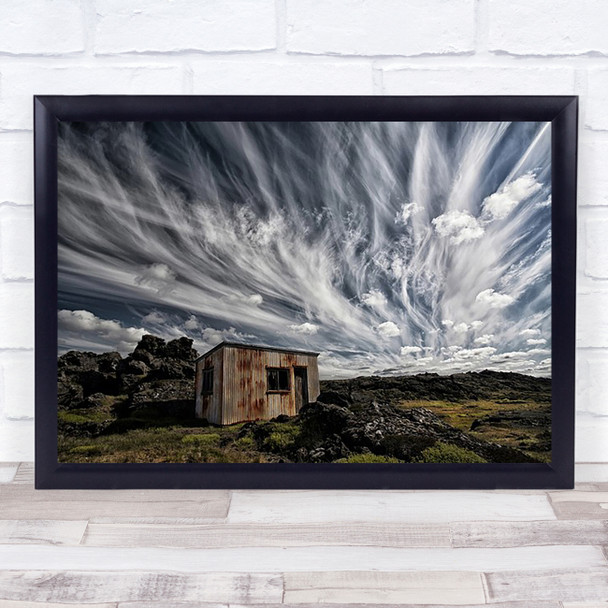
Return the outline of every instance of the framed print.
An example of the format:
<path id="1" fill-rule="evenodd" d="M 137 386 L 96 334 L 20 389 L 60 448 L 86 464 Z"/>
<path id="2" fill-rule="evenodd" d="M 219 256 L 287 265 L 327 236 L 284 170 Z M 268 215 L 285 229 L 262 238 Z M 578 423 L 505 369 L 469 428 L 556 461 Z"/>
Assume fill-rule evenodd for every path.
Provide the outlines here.
<path id="1" fill-rule="evenodd" d="M 409 97 L 41 96 L 35 98 L 36 255 L 36 487 L 47 488 L 565 488 L 574 485 L 574 354 L 577 97 Z"/>

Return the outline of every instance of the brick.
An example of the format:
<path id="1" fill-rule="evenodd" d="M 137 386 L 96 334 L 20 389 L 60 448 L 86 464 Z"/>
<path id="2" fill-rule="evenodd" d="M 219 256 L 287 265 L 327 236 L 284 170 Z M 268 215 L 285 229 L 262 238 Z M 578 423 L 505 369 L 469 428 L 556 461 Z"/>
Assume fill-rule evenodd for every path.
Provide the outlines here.
<path id="1" fill-rule="evenodd" d="M 33 348 L 34 297 L 34 288 L 33 283 L 0 283 L 0 348 Z"/>
<path id="2" fill-rule="evenodd" d="M 608 164 L 608 141 L 586 141 L 579 144 L 578 177 L 578 201 L 579 205 L 608 205 L 608 173 L 605 168 Z"/>
<path id="3" fill-rule="evenodd" d="M 413 69 L 396 66 L 383 69 L 383 92 L 387 94 L 432 95 L 440 94 L 467 95 L 483 95 L 518 94 L 522 95 L 547 94 L 572 94 L 575 89 L 575 72 L 571 69 L 543 68 L 501 68 L 479 67 L 470 68 L 450 67 L 431 69 Z"/>
<path id="4" fill-rule="evenodd" d="M 143 64 L 136 66 L 101 66 L 97 64 L 89 66 L 47 66 L 21 64 L 1 67 L 0 75 L 2 86 L 0 90 L 0 128 L 11 129 L 32 129 L 33 124 L 32 107 L 32 98 L 34 94 L 70 95 L 99 94 L 179 94 L 184 92 L 184 71 L 182 67 L 155 64 L 149 65 Z"/>
<path id="5" fill-rule="evenodd" d="M 12 421 L 0 419 L 0 461 L 33 461 L 34 457 L 34 424 L 32 420 Z"/>
<path id="6" fill-rule="evenodd" d="M 33 136 L 29 133 L 0 133 L 0 203 L 8 202 L 16 204 L 32 205 L 33 201 Z"/>
<path id="7" fill-rule="evenodd" d="M 34 360 L 33 351 L 6 351 L 0 354 L 0 410 L 7 419 L 16 420 L 32 418 L 34 413 Z"/>
<path id="8" fill-rule="evenodd" d="M 163 0 L 97 0 L 96 8 L 98 18 L 95 39 L 95 52 L 102 54 L 157 52 L 175 52 L 188 50 L 203 51 L 256 51 L 276 48 L 276 17 L 274 0 L 174 0 L 170 2 Z"/>
<path id="9" fill-rule="evenodd" d="M 577 411 L 600 415 L 608 416 L 608 354 L 602 354 L 598 356 L 589 357 L 587 353 L 581 353 L 579 357 L 577 380 Z"/>
<path id="10" fill-rule="evenodd" d="M 475 31 L 474 14 L 475 4 L 472 0 L 384 0 L 380 3 L 370 0 L 287 0 L 287 48 L 289 52 L 317 54 L 364 55 L 406 55 L 464 53 L 473 52 Z"/>
<path id="11" fill-rule="evenodd" d="M 584 271 L 586 276 L 597 279 L 608 279 L 608 219 L 589 218 L 585 220 L 584 228 L 585 240 L 584 244 L 585 256 L 585 266 Z"/>
<path id="12" fill-rule="evenodd" d="M 603 27 L 597 27 L 601 23 L 605 23 L 608 18 L 608 4 L 603 0 L 574 0 L 557 2 L 550 0 L 491 0 L 488 9 L 490 50 L 517 55 L 578 55 L 592 52 L 597 53 L 608 54 L 608 40 Z"/>
<path id="13" fill-rule="evenodd" d="M 203 63 L 193 66 L 193 92 L 200 94 L 326 94 L 330 91 L 334 94 L 373 94 L 373 88 L 371 64 L 340 62 L 325 63 L 313 62 L 284 63 L 276 62 L 255 63 L 244 61 L 220 61 L 222 62 Z"/>
<path id="14" fill-rule="evenodd" d="M 605 100 L 608 98 L 608 69 L 594 69 L 588 71 L 588 89 L 586 97 L 582 99 L 582 103 L 586 103 L 585 124 L 592 129 L 601 130 L 608 130 L 608 108 Z"/>
<path id="15" fill-rule="evenodd" d="M 608 348 L 608 292 L 600 292 L 580 293 L 577 298 L 577 332 L 576 341 L 578 347 L 604 348 Z"/>
<path id="16" fill-rule="evenodd" d="M 80 52 L 85 50 L 85 30 L 83 9 L 79 0 L 28 0 L 26 4 L 21 0 L 3 0 L 0 15 L 0 52 L 17 55 L 22 54 L 53 55 Z"/>
<path id="17" fill-rule="evenodd" d="M 0 208 L 0 276 L 5 280 L 34 279 L 34 242 L 33 207 L 20 206 L 18 207 L 5 205 Z"/>
<path id="18" fill-rule="evenodd" d="M 577 412 L 575 426 L 575 461 L 588 463 L 597 462 L 608 462 L 608 441 L 605 440 L 608 435 L 608 417 L 595 415 L 584 412 Z"/>

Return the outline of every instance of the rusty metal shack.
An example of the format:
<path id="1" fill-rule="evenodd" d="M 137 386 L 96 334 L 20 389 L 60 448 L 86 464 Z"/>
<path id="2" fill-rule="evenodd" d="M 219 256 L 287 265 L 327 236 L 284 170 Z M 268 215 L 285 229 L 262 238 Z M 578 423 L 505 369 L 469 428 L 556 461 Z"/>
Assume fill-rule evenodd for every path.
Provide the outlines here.
<path id="1" fill-rule="evenodd" d="M 254 420 L 268 420 L 282 414 L 294 417 L 305 403 L 316 401 L 320 391 L 317 357 L 319 353 L 226 342 L 222 342 L 196 360 L 196 416 L 215 424 L 225 425 Z"/>

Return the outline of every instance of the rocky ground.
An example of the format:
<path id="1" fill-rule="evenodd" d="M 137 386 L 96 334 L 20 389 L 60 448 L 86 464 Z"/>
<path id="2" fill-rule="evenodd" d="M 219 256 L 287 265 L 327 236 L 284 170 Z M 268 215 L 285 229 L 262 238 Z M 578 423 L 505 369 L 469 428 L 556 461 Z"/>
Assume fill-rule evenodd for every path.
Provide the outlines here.
<path id="1" fill-rule="evenodd" d="M 61 462 L 464 462 L 530 462 L 550 460 L 550 380 L 516 374 L 485 371 L 444 376 L 430 374 L 396 377 L 369 377 L 323 382 L 318 402 L 308 405 L 295 417 L 282 416 L 271 421 L 253 421 L 227 427 L 215 427 L 194 418 L 194 381 L 196 353 L 189 338 L 167 341 L 146 334 L 131 354 L 124 358 L 118 353 L 69 352 L 58 359 L 58 420 L 59 454 Z"/>

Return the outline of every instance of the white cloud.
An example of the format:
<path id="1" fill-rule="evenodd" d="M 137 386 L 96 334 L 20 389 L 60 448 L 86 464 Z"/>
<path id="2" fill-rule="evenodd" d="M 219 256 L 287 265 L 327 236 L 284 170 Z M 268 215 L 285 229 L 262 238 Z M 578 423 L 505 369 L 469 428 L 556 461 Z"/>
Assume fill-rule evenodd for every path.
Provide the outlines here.
<path id="1" fill-rule="evenodd" d="M 395 220 L 396 222 L 406 224 L 411 216 L 420 211 L 420 207 L 415 203 L 404 203 L 402 207 Z"/>
<path id="2" fill-rule="evenodd" d="M 400 335 L 400 330 L 398 326 L 394 322 L 390 321 L 386 321 L 378 325 L 377 329 L 378 333 L 385 337 L 395 337 Z"/>
<path id="3" fill-rule="evenodd" d="M 199 328 L 199 324 L 197 319 L 195 315 L 191 315 L 186 321 L 184 324 L 185 329 L 190 330 L 195 330 Z"/>
<path id="4" fill-rule="evenodd" d="M 494 335 L 492 334 L 484 334 L 474 340 L 474 343 L 483 346 L 488 345 L 492 343 L 494 339 Z"/>
<path id="5" fill-rule="evenodd" d="M 400 350 L 400 355 L 403 356 L 407 356 L 418 353 L 422 352 L 421 348 L 417 346 L 403 346 Z"/>
<path id="6" fill-rule="evenodd" d="M 116 349 L 123 353 L 132 351 L 142 337 L 146 333 L 144 329 L 131 327 L 123 327 L 118 321 L 102 319 L 87 310 L 59 310 L 58 315 L 58 324 L 60 332 L 67 332 L 80 339 L 85 339 L 100 346 L 106 346 L 108 350 Z"/>
<path id="7" fill-rule="evenodd" d="M 458 333 L 465 333 L 469 330 L 469 326 L 466 323 L 463 322 L 456 324 L 453 326 L 453 330 Z"/>
<path id="8" fill-rule="evenodd" d="M 489 308 L 504 308 L 512 304 L 515 300 L 513 297 L 506 294 L 502 294 L 494 291 L 494 289 L 487 289 L 477 294 L 476 301 L 477 302 Z"/>
<path id="9" fill-rule="evenodd" d="M 203 339 L 206 344 L 213 346 L 223 341 L 240 342 L 255 338 L 253 335 L 240 333 L 233 327 L 226 329 L 218 329 L 210 327 L 206 327 L 202 333 Z"/>
<path id="10" fill-rule="evenodd" d="M 452 328 L 454 326 L 454 322 L 452 320 L 448 319 L 445 319 L 441 321 L 442 325 L 448 328 Z"/>
<path id="11" fill-rule="evenodd" d="M 143 317 L 142 318 L 142 323 L 151 324 L 161 324 L 166 321 L 165 317 L 157 311 L 153 311 Z"/>
<path id="12" fill-rule="evenodd" d="M 383 307 L 387 305 L 387 300 L 383 293 L 378 290 L 371 290 L 364 294 L 361 299 L 364 303 L 372 308 L 378 309 Z"/>
<path id="13" fill-rule="evenodd" d="M 484 233 L 484 229 L 476 218 L 467 212 L 452 210 L 433 219 L 432 222 L 438 235 L 445 237 L 450 237 L 450 242 L 456 245 L 472 241 L 481 237 Z"/>
<path id="14" fill-rule="evenodd" d="M 471 322 L 471 328 L 475 330 L 480 329 L 484 324 L 482 321 L 478 320 Z"/>
<path id="15" fill-rule="evenodd" d="M 488 215 L 493 220 L 500 220 L 506 217 L 522 202 L 538 191 L 543 186 L 535 180 L 535 175 L 531 172 L 529 172 L 502 187 L 499 191 L 485 198 L 483 202 L 483 207 L 484 215 Z"/>
<path id="16" fill-rule="evenodd" d="M 143 270 L 134 280 L 137 285 L 156 291 L 161 294 L 168 294 L 173 288 L 176 281 L 177 275 L 170 267 L 162 263 L 155 263 L 145 267 Z"/>
<path id="17" fill-rule="evenodd" d="M 532 337 L 540 335 L 540 330 L 536 329 L 525 329 L 520 332 L 521 337 Z"/>
<path id="18" fill-rule="evenodd" d="M 531 339 L 527 339 L 527 344 L 532 346 L 539 345 L 543 345 L 547 343 L 547 340 L 543 338 L 529 338 Z"/>
<path id="19" fill-rule="evenodd" d="M 258 294 L 252 294 L 248 295 L 244 294 L 230 294 L 226 299 L 231 302 L 238 303 L 242 303 L 254 306 L 259 306 L 263 303 L 263 299 L 262 295 Z"/>
<path id="20" fill-rule="evenodd" d="M 319 329 L 317 325 L 310 323 L 306 322 L 298 325 L 294 324 L 289 326 L 291 330 L 298 334 L 307 335 L 313 335 L 317 333 Z"/>
<path id="21" fill-rule="evenodd" d="M 538 208 L 543 208 L 550 207 L 552 203 L 552 196 L 550 195 L 549 194 L 548 198 L 543 201 L 537 203 L 536 206 Z"/>

